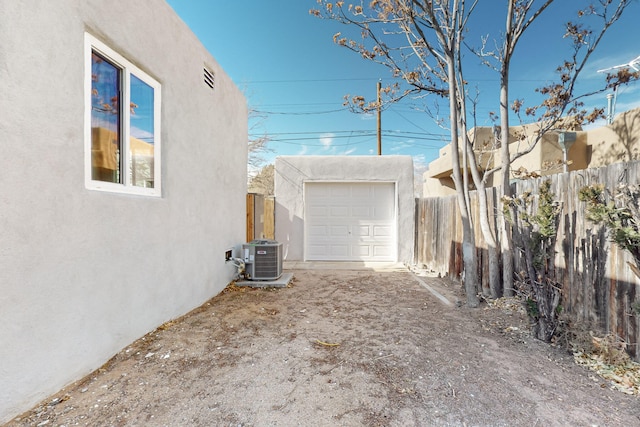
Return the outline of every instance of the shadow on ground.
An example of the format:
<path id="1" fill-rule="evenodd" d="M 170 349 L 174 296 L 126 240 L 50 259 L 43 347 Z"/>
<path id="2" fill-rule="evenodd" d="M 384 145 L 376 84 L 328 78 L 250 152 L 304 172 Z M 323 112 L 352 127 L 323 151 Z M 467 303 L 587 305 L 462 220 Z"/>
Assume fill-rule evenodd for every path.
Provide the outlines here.
<path id="1" fill-rule="evenodd" d="M 164 426 L 296 426 L 389 426 L 466 425 L 471 426 L 640 425 L 640 407 L 637 398 L 611 390 L 608 384 L 573 363 L 571 355 L 530 338 L 524 313 L 515 307 L 468 309 L 443 302 L 432 290 L 452 301 L 457 298 L 458 287 L 442 279 L 423 277 L 421 284 L 412 273 L 396 268 L 381 270 L 296 269 L 289 287 L 275 289 L 232 286 L 188 315 L 166 324 L 127 347 L 97 371 L 55 395 L 6 425 L 10 426 L 59 425 Z"/>

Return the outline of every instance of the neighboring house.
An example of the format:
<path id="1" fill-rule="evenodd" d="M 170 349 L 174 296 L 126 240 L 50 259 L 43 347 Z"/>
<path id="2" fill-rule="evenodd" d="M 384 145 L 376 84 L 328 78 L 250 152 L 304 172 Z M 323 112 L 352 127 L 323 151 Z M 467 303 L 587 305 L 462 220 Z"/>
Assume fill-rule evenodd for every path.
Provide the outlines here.
<path id="1" fill-rule="evenodd" d="M 614 163 L 640 159 L 640 108 L 619 115 L 612 124 L 587 131 L 552 131 L 544 135 L 542 139 L 532 151 L 513 162 L 512 171 L 523 171 L 534 172 L 542 176 L 569 171 L 600 167 Z M 456 194 L 452 178 L 451 144 L 440 149 L 439 158 L 430 163 L 428 169 L 424 174 L 423 197 L 442 196 Z M 500 149 L 494 149 L 493 128 L 481 127 L 473 129 L 470 133 L 475 140 L 476 156 L 479 168 L 484 171 L 500 165 L 501 160 Z M 510 153 L 524 151 L 537 129 L 537 124 L 512 127 L 510 134 Z M 487 182 L 488 187 L 500 185 L 502 172 L 498 171 Z"/>
<path id="2" fill-rule="evenodd" d="M 275 159 L 275 194 L 276 240 L 283 244 L 284 259 L 288 261 L 318 261 L 411 262 L 413 257 L 414 225 L 413 164 L 411 156 L 283 156 Z"/>
<path id="3" fill-rule="evenodd" d="M 247 162 L 247 106 L 242 93 L 164 0 L 56 0 L 0 1 L 0 188 L 0 424 L 66 385 L 90 373 L 131 342 L 169 320 L 181 316 L 220 292 L 232 280 L 235 270 L 224 262 L 225 250 L 244 242 Z"/>

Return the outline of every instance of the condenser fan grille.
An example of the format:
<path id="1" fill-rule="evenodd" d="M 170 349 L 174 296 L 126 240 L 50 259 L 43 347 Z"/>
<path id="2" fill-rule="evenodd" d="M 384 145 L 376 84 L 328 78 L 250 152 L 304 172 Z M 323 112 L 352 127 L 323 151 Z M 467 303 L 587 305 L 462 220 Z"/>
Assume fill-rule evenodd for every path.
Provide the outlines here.
<path id="1" fill-rule="evenodd" d="M 278 275 L 278 246 L 265 246 L 256 248 L 255 265 L 255 272 L 256 276 L 269 277 L 273 277 Z"/>

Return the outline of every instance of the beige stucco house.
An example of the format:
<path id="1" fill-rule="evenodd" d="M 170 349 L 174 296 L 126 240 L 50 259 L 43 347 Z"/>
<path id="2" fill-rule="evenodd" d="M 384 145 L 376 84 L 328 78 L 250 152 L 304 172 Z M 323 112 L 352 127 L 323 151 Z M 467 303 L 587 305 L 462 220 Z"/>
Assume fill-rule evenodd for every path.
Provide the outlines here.
<path id="1" fill-rule="evenodd" d="M 567 131 L 552 131 L 544 135 L 541 141 L 529 152 L 512 163 L 512 171 L 516 172 L 521 171 L 533 172 L 543 176 L 568 171 L 599 167 L 614 163 L 640 159 L 640 109 L 635 109 L 619 115 L 612 124 L 589 130 Z M 450 144 L 441 149 L 438 158 L 430 163 L 428 169 L 423 175 L 423 197 L 429 197 L 456 194 L 452 178 L 451 149 Z M 501 164 L 500 149 L 493 146 L 493 128 L 481 127 L 470 131 L 471 138 L 476 141 L 476 159 L 481 170 L 489 170 Z M 529 146 L 529 141 L 536 131 L 537 124 L 513 127 L 510 133 L 510 153 L 523 152 Z M 499 185 L 502 179 L 499 170 L 487 181 L 487 186 Z"/>
<path id="2" fill-rule="evenodd" d="M 233 277 L 236 269 L 225 263 L 225 251 L 244 242 L 247 162 L 247 110 L 245 98 L 208 51 L 164 0 L 55 0 L 0 1 L 0 187 L 0 325 L 0 425 L 44 398 L 99 367 L 122 348 L 167 321 L 187 313 L 221 291 Z"/>

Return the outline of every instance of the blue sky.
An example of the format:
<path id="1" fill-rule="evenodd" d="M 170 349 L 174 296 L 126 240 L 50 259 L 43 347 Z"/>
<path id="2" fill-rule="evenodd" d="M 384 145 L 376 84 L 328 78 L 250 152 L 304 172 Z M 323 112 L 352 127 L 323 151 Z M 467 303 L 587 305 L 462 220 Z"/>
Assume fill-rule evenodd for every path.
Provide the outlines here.
<path id="1" fill-rule="evenodd" d="M 167 0 L 172 7 L 197 36 L 226 72 L 246 95 L 250 109 L 260 112 L 249 124 L 249 135 L 266 135 L 271 139 L 269 161 L 278 155 L 377 155 L 376 116 L 351 113 L 342 105 L 344 95 L 361 95 L 374 99 L 378 80 L 385 84 L 392 82 L 387 68 L 362 60 L 358 55 L 333 43 L 332 37 L 337 32 L 347 33 L 349 28 L 329 20 L 322 20 L 310 15 L 308 10 L 317 7 L 316 0 L 234 0 Z M 553 78 L 555 67 L 568 56 L 563 24 L 571 19 L 577 5 L 589 5 L 589 1 L 559 0 L 536 24 L 522 41 L 512 68 L 511 98 L 523 98 L 528 101 L 535 100 L 534 89 Z M 433 119 L 406 102 L 386 109 L 382 115 L 382 155 L 400 154 L 413 156 L 417 166 L 424 165 L 437 157 L 439 149 L 448 143 L 448 131 L 436 125 Z M 627 10 L 625 15 L 609 32 L 584 72 L 580 87 L 588 89 L 604 82 L 603 75 L 596 70 L 628 62 L 640 55 L 640 44 L 637 30 L 640 2 L 636 1 Z M 478 125 L 489 125 L 488 112 L 497 111 L 498 99 L 496 74 L 472 60 L 465 73 L 471 85 L 479 87 L 481 97 L 478 112 Z M 477 9 L 475 30 L 466 37 L 468 42 L 477 46 L 481 34 L 491 34 L 496 38 L 504 20 L 495 7 L 505 1 L 479 2 L 488 9 Z M 640 84 L 619 90 L 616 109 L 618 113 L 640 106 Z M 586 99 L 588 105 L 606 107 L 605 94 Z"/>

